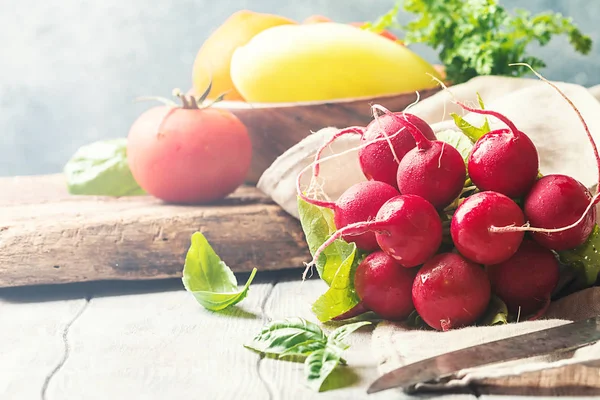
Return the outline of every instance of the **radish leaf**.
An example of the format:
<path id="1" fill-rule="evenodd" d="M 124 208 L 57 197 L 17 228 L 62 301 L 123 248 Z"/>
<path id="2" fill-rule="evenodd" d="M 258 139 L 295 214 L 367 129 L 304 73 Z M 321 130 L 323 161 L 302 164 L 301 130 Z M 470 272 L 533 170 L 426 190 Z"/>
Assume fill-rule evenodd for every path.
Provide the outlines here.
<path id="1" fill-rule="evenodd" d="M 508 324 L 508 310 L 506 304 L 498 297 L 493 295 L 490 300 L 488 307 L 485 312 L 478 325 L 489 326 Z"/>
<path id="2" fill-rule="evenodd" d="M 445 130 L 439 132 L 435 134 L 437 139 L 446 143 L 458 150 L 461 155 L 466 162 L 473 147 L 473 142 L 463 133 L 458 131 L 452 130 Z"/>
<path id="3" fill-rule="evenodd" d="M 199 303 L 206 308 L 213 311 L 219 311 L 238 303 L 246 297 L 251 283 L 258 269 L 254 268 L 244 287 L 238 291 L 237 280 L 229 267 L 219 258 L 202 233 L 196 231 L 191 237 L 191 245 L 187 253 L 184 266 L 182 281 L 187 291 L 191 292 Z"/>
<path id="4" fill-rule="evenodd" d="M 333 211 L 330 209 L 313 205 L 306 202 L 298 197 L 298 209 L 301 223 L 311 255 L 313 255 L 322 244 L 337 230 L 334 221 Z M 319 257 L 316 263 L 316 268 L 319 275 L 329 286 L 342 265 L 349 257 L 353 257 L 356 250 L 356 246 L 339 239 L 326 248 Z"/>
<path id="5" fill-rule="evenodd" d="M 464 134 L 469 139 L 473 142 L 475 142 L 484 135 L 490 131 L 489 125 L 486 119 L 485 124 L 481 127 L 477 127 L 473 125 L 468 122 L 462 117 L 454 113 L 450 113 L 451 117 L 453 118 L 456 125 Z"/>
<path id="6" fill-rule="evenodd" d="M 127 139 L 120 138 L 94 142 L 80 147 L 66 164 L 63 169 L 69 193 L 77 195 L 116 196 L 114 197 L 144 195 L 145 193 L 136 182 L 130 170 L 126 154 Z"/>
<path id="7" fill-rule="evenodd" d="M 312 310 L 321 322 L 325 322 L 348 311 L 358 303 L 359 299 L 354 287 L 354 274 L 357 267 L 363 257 L 357 254 L 356 245 L 352 242 L 353 251 L 339 266 L 331 282 L 329 289 L 321 296 L 316 300 L 312 307 Z"/>
<path id="8" fill-rule="evenodd" d="M 580 289 L 591 286 L 597 281 L 600 270 L 600 228 L 595 224 L 593 231 L 585 242 L 577 248 L 558 252 L 560 262 L 572 269 L 575 273 L 576 279 L 575 286 Z"/>

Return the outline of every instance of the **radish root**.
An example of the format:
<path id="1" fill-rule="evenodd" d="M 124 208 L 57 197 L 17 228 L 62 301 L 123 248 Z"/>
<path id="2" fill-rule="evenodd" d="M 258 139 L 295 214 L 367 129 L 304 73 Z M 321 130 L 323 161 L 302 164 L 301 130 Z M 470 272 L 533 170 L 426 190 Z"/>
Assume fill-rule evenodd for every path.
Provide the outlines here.
<path id="1" fill-rule="evenodd" d="M 547 233 L 552 233 L 565 231 L 575 227 L 583 221 L 591 210 L 600 199 L 600 156 L 596 145 L 587 125 L 580 112 L 571 100 L 554 84 L 535 71 L 531 66 L 525 63 L 516 63 L 508 65 L 518 65 L 527 67 L 540 79 L 552 87 L 566 100 L 576 113 L 583 125 L 594 152 L 598 167 L 598 175 L 599 179 L 596 188 L 596 193 L 593 197 L 583 213 L 579 219 L 570 225 L 564 227 L 551 229 L 531 227 L 527 225 L 520 227 L 511 226 L 501 227 L 490 226 L 490 232 L 508 232 L 525 231 Z"/>
<path id="2" fill-rule="evenodd" d="M 580 224 L 591 210 L 600 197 L 600 193 L 597 193 L 591 200 L 581 217 L 573 223 L 567 226 L 559 228 L 540 228 L 532 227 L 527 224 L 519 227 L 515 226 L 507 226 L 501 227 L 491 226 L 489 229 L 490 232 L 498 233 L 509 232 L 527 231 L 531 232 L 552 233 L 560 232 L 568 230 L 573 228 Z"/>
<path id="3" fill-rule="evenodd" d="M 418 148 L 423 149 L 429 148 L 431 145 L 429 140 L 415 127 L 418 132 L 415 134 L 412 130 L 410 132 L 414 139 Z M 381 105 L 377 104 L 371 105 L 372 109 L 380 111 L 394 119 L 399 120 L 403 120 L 403 118 L 393 113 L 389 110 Z M 407 124 L 408 124 L 414 127 L 408 120 L 405 120 Z"/>
<path id="4" fill-rule="evenodd" d="M 390 139 L 386 131 L 381 127 L 381 123 L 378 115 L 374 107 L 372 107 L 372 111 L 373 117 L 378 127 L 380 132 L 385 138 L 394 158 L 394 160 L 397 164 L 401 163 L 397 155 Z"/>
<path id="5" fill-rule="evenodd" d="M 313 175 L 315 178 L 319 175 L 320 165 L 318 162 L 321 156 L 322 152 L 336 140 L 341 136 L 352 133 L 355 134 L 359 134 L 362 136 L 364 133 L 364 128 L 360 127 L 350 127 L 339 131 L 335 134 L 325 143 L 319 148 L 315 155 L 315 162 L 313 170 Z"/>
<path id="6" fill-rule="evenodd" d="M 347 149 L 342 152 L 334 154 L 330 156 L 316 160 L 306 166 L 298 173 L 296 181 L 296 187 L 298 196 L 303 200 L 311 204 L 322 207 L 333 208 L 335 203 L 330 201 L 324 201 L 310 198 L 305 195 L 301 187 L 301 179 L 304 173 L 305 173 L 316 165 L 343 155 L 365 148 L 373 143 L 388 140 L 385 138 L 377 138 L 364 143 L 357 147 Z M 405 129 L 402 128 L 388 138 L 390 139 L 401 133 Z"/>
<path id="7" fill-rule="evenodd" d="M 591 134 L 588 126 L 583 117 L 578 109 L 570 99 L 553 83 L 549 81 L 540 74 L 533 69 L 529 64 L 523 63 L 513 63 L 508 66 L 524 66 L 528 68 L 541 80 L 549 85 L 557 91 L 568 103 L 575 112 L 576 113 L 584 128 L 587 136 L 593 149 L 594 155 L 597 163 L 598 173 L 598 183 L 596 189 L 597 194 L 600 187 L 600 156 L 596 145 L 592 135 Z"/>

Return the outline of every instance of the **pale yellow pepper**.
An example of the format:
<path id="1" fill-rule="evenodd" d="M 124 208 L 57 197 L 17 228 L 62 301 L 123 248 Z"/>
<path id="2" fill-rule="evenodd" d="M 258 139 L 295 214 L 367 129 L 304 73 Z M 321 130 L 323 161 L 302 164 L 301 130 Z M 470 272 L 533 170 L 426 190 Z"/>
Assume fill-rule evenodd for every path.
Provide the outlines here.
<path id="1" fill-rule="evenodd" d="M 436 83 L 428 73 L 440 80 L 440 76 L 433 66 L 404 46 L 374 33 L 345 24 L 335 23 L 321 23 L 301 25 L 285 25 L 269 28 L 256 35 L 244 46 L 238 48 L 232 56 L 230 72 L 233 84 L 247 102 L 292 102 L 313 101 L 385 95 L 421 90 L 436 87 Z"/>

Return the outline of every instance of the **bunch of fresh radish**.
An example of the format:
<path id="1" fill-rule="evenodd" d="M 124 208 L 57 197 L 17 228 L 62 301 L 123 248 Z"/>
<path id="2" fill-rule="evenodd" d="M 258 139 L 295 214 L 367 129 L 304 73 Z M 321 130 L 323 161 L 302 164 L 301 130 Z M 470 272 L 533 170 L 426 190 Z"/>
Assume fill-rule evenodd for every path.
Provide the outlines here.
<path id="1" fill-rule="evenodd" d="M 495 111 L 471 108 L 455 100 L 465 110 L 499 119 L 506 127 L 488 132 L 475 142 L 466 162 L 456 148 L 436 138 L 430 126 L 415 115 L 404 112 L 393 113 L 378 105 L 372 107 L 381 113 L 365 128 L 353 127 L 342 130 L 319 150 L 313 170 L 314 177 L 319 174 L 318 161 L 324 148 L 341 135 L 360 134 L 359 161 L 366 180 L 350 187 L 334 202 L 311 198 L 301 191 L 299 175 L 297 184 L 299 196 L 308 203 L 332 209 L 337 230 L 314 254 L 313 263 L 325 248 L 341 238 L 368 254 L 355 270 L 354 282 L 361 309 L 371 311 L 386 319 L 403 321 L 415 310 L 426 324 L 437 330 L 446 330 L 474 324 L 483 316 L 493 294 L 501 299 L 511 313 L 518 313 L 522 319 L 536 318 L 544 312 L 559 281 L 559 264 L 555 252 L 575 248 L 586 242 L 596 223 L 595 204 L 597 200 L 583 184 L 569 176 L 557 174 L 543 176 L 539 175 L 539 157 L 534 143 L 507 118 Z M 598 160 L 597 150 L 585 122 L 575 107 L 556 86 L 548 82 L 564 97 L 579 115 Z"/>

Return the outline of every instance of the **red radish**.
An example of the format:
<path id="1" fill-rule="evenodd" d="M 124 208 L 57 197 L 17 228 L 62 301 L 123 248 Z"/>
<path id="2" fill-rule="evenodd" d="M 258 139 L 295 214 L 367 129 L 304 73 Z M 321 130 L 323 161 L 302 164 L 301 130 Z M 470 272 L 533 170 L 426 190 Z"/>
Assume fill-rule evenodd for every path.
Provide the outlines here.
<path id="1" fill-rule="evenodd" d="M 509 259 L 499 264 L 486 266 L 487 273 L 490 280 L 493 292 L 504 301 L 511 313 L 528 316 L 540 311 L 549 305 L 551 295 L 559 281 L 559 265 L 553 253 L 546 248 L 529 239 L 525 239 L 515 254 Z"/>
<path id="2" fill-rule="evenodd" d="M 533 184 L 537 176 L 539 168 L 539 160 L 537 150 L 534 144 L 527 135 L 517 129 L 511 121 L 503 115 L 495 111 L 476 109 L 457 103 L 463 108 L 474 113 L 494 116 L 506 124 L 510 129 L 500 129 L 492 131 L 482 136 L 475 144 L 468 158 L 468 170 L 470 179 L 481 191 L 494 191 L 513 198 L 521 196 L 527 192 Z"/>
<path id="3" fill-rule="evenodd" d="M 365 128 L 355 126 L 340 130 L 318 149 L 315 155 L 313 173 L 315 177 L 319 175 L 319 164 L 321 155 L 324 149 L 340 137 L 350 134 L 361 134 L 361 143 L 358 154 L 362 172 L 367 179 L 384 182 L 397 187 L 396 176 L 399 163 L 406 153 L 415 147 L 415 141 L 413 135 L 405 129 L 407 124 L 420 131 L 426 138 L 434 140 L 435 136 L 430 126 L 420 118 L 412 114 L 400 112 L 390 115 L 378 116 Z M 399 116 L 395 119 L 393 115 Z"/>
<path id="4" fill-rule="evenodd" d="M 563 231 L 546 233 L 542 231 L 532 233 L 533 239 L 547 248 L 557 251 L 572 249 L 584 243 L 591 233 L 596 222 L 596 211 L 594 207 L 585 212 L 593 197 L 585 186 L 573 178 L 563 175 L 556 174 L 544 176 L 536 182 L 525 198 L 524 211 L 526 217 L 531 225 L 541 228 L 557 228 L 571 225 L 579 220 L 582 214 L 586 215 L 584 219 L 574 227 Z"/>
<path id="5" fill-rule="evenodd" d="M 380 208 L 373 226 L 376 230 L 376 239 L 381 249 L 397 261 L 401 265 L 408 268 L 422 264 L 434 254 L 441 245 L 442 237 L 442 227 L 439 215 L 433 206 L 420 196 L 412 195 L 401 195 L 391 199 Z"/>
<path id="6" fill-rule="evenodd" d="M 487 191 L 474 194 L 466 199 L 456 210 L 453 216 L 450 229 L 451 236 L 456 247 L 463 256 L 475 262 L 482 264 L 493 264 L 500 263 L 508 259 L 517 251 L 524 237 L 524 233 L 519 231 L 513 232 L 492 232 L 491 227 L 501 227 L 509 225 L 520 226 L 524 224 L 524 217 L 523 213 L 517 204 L 507 196 L 495 192 Z"/>
<path id="7" fill-rule="evenodd" d="M 359 235 L 368 232 L 375 232 L 377 241 L 382 250 L 397 261 L 399 265 L 409 268 L 422 264 L 434 254 L 441 245 L 442 237 L 442 226 L 440 216 L 432 205 L 424 199 L 415 195 L 400 195 L 388 200 L 379 210 L 374 221 L 366 221 L 348 225 L 340 229 L 321 245 L 314 255 L 312 261 L 308 264 L 303 277 L 318 258 L 322 251 L 339 238 L 346 235 Z"/>
<path id="8" fill-rule="evenodd" d="M 415 148 L 416 143 L 413 135 L 406 129 L 407 125 L 412 126 L 428 139 L 435 140 L 435 136 L 430 126 L 424 121 L 413 114 L 401 113 L 395 113 L 391 115 L 385 115 L 375 118 L 367 127 L 360 141 L 368 146 L 360 148 L 358 155 L 362 171 L 367 179 L 385 182 L 395 187 L 397 186 L 397 176 L 398 164 L 409 151 Z M 394 135 L 397 131 L 401 133 L 386 141 L 373 141 Z"/>
<path id="9" fill-rule="evenodd" d="M 386 183 L 374 181 L 365 181 L 354 184 L 343 193 L 335 202 L 312 199 L 305 195 L 298 189 L 299 196 L 305 201 L 316 206 L 329 208 L 334 211 L 334 220 L 336 228 L 339 229 L 355 223 L 372 220 L 375 218 L 380 208 L 385 202 L 399 194 L 396 189 Z M 367 251 L 379 249 L 374 232 L 367 232 L 359 235 L 344 235 L 343 239 L 348 242 L 354 242 L 358 248 Z"/>
<path id="10" fill-rule="evenodd" d="M 510 225 L 506 226 L 494 226 L 489 229 L 494 233 L 512 233 L 530 231 L 538 242 L 553 249 L 567 249 L 571 246 L 583 243 L 596 222 L 596 216 L 593 208 L 600 198 L 598 191 L 600 187 L 600 157 L 597 147 L 586 123 L 578 109 L 568 97 L 554 84 L 548 81 L 527 64 L 519 63 L 514 65 L 522 65 L 528 67 L 538 77 L 557 91 L 573 109 L 582 123 L 596 159 L 598 171 L 598 182 L 596 194 L 592 197 L 583 186 L 573 178 L 564 176 L 545 179 L 540 179 L 531 190 L 527 197 L 525 207 L 526 213 L 531 222 L 550 226 L 563 225 L 555 228 L 531 227 L 529 223 L 525 226 Z M 583 198 L 589 199 L 587 207 L 582 208 Z M 553 182 L 558 186 L 551 189 L 547 184 Z M 556 217 L 558 220 L 552 220 L 547 213 Z M 579 210 L 579 219 L 574 218 Z M 575 220 L 571 224 L 565 225 L 569 221 Z M 568 232 L 562 236 L 556 234 Z"/>
<path id="11" fill-rule="evenodd" d="M 392 257 L 381 251 L 369 254 L 357 268 L 354 280 L 355 288 L 358 295 L 365 307 L 382 317 L 389 320 L 401 320 L 406 318 L 414 309 L 411 292 L 414 278 L 417 272 L 417 268 L 403 268 Z"/>
<path id="12" fill-rule="evenodd" d="M 396 176 L 398 188 L 401 194 L 411 194 L 421 196 L 437 208 L 443 208 L 448 205 L 459 196 L 466 178 L 466 169 L 462 156 L 454 147 L 444 142 L 436 140 L 431 141 L 427 138 L 410 122 L 402 121 L 414 139 L 416 146 L 406 153 L 399 163 Z M 376 105 L 372 108 L 384 111 L 388 117 L 401 120 L 399 116 L 393 114 L 381 106 Z"/>
<path id="13" fill-rule="evenodd" d="M 415 308 L 420 317 L 432 328 L 445 331 L 469 325 L 477 321 L 484 313 L 489 303 L 491 296 L 490 284 L 486 274 L 482 267 L 454 253 L 441 253 L 430 259 L 417 273 L 412 288 L 412 297 Z"/>

